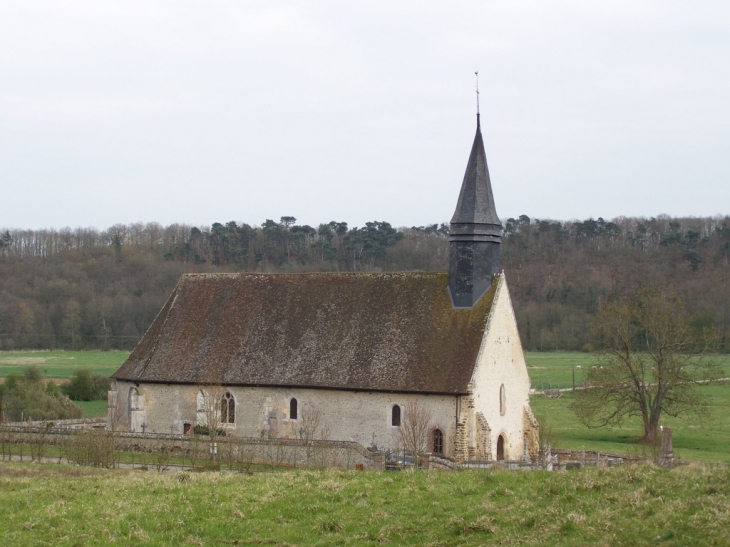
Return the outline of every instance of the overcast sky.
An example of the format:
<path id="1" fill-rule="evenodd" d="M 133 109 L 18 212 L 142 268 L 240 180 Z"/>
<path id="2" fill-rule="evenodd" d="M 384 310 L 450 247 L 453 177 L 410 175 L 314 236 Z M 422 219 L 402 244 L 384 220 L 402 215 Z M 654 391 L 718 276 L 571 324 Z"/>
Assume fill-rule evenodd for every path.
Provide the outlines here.
<path id="1" fill-rule="evenodd" d="M 142 1 L 94 2 L 3 0 L 0 4 L 0 226 L 22 228 L 93 226 L 102 229 L 117 223 L 146 222 L 205 224 L 234 220 L 255 224 L 287 215 L 312 225 L 337 219 L 358 227 L 370 220 L 386 220 L 398 227 L 448 221 L 453 213 L 475 129 L 474 71 L 479 70 L 483 132 L 498 214 L 503 220 L 517 215 L 564 220 L 623 216 L 705 216 L 730 213 L 730 2 L 653 0 L 323 1 Z"/>

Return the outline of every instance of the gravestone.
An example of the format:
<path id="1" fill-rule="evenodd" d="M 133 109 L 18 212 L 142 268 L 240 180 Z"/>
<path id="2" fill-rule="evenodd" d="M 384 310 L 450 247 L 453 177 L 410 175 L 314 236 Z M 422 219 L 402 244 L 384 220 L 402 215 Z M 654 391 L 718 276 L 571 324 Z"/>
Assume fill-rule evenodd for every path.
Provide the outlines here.
<path id="1" fill-rule="evenodd" d="M 659 462 L 660 467 L 666 467 L 670 468 L 674 466 L 674 459 L 671 428 L 663 427 L 662 432 L 661 451 L 659 457 Z"/>

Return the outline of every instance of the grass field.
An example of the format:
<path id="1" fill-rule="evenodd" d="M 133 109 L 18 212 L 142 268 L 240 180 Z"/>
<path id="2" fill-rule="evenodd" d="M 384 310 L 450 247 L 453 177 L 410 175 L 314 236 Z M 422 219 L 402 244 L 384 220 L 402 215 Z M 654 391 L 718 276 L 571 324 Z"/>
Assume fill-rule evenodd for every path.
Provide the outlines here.
<path id="1" fill-rule="evenodd" d="M 637 419 L 628 421 L 620 428 L 589 429 L 579 422 L 569 407 L 573 399 L 572 393 L 566 392 L 558 400 L 539 395 L 531 397 L 531 406 L 539 422 L 552 431 L 555 445 L 562 448 L 599 450 L 609 452 L 642 455 L 646 449 L 635 442 L 641 432 L 641 422 Z M 706 395 L 712 407 L 711 415 L 707 420 L 698 423 L 668 418 L 662 420 L 662 425 L 673 428 L 673 444 L 676 455 L 683 459 L 693 461 L 713 461 L 730 462 L 730 382 L 704 386 L 700 388 Z M 580 365 L 581 369 L 576 369 L 576 386 L 583 380 L 585 371 L 592 363 L 590 354 L 561 352 L 549 353 L 527 352 L 526 359 L 532 385 L 535 389 L 558 388 L 571 388 L 573 368 Z M 713 357 L 730 377 L 730 355 Z"/>
<path id="2" fill-rule="evenodd" d="M 636 419 L 628 421 L 620 428 L 589 429 L 579 422 L 569 407 L 573 399 L 572 393 L 567 392 L 559 399 L 552 399 L 541 395 L 531 397 L 531 406 L 542 427 L 551 431 L 554 445 L 562 448 L 595 450 L 641 456 L 645 454 L 645 448 L 635 442 L 642 432 L 640 420 Z M 710 399 L 712 410 L 710 417 L 701 423 L 668 418 L 662 419 L 662 425 L 672 428 L 675 456 L 688 461 L 709 461 L 730 463 L 730 383 L 703 386 L 699 389 Z"/>
<path id="3" fill-rule="evenodd" d="M 0 463 L 0 539 L 7 546 L 168 545 L 429 545 L 548 545 L 563 546 L 728 545 L 730 538 L 730 473 L 727 467 L 689 466 L 667 471 L 648 466 L 628 466 L 559 473 L 536 472 L 388 473 L 345 471 L 293 471 L 247 475 L 228 473 L 159 474 L 151 471 L 100 470 L 68 466 Z"/>
<path id="4" fill-rule="evenodd" d="M 75 401 L 75 404 L 82 408 L 84 417 L 86 418 L 107 417 L 107 400 L 98 400 L 96 401 Z"/>
<path id="5" fill-rule="evenodd" d="M 94 374 L 110 375 L 117 370 L 130 354 L 125 351 L 76 351 L 20 351 L 14 352 L 0 351 L 0 379 L 11 373 L 22 374 L 26 366 L 35 365 L 45 377 L 61 379 L 70 378 L 75 370 L 86 367 Z M 573 371 L 577 385 L 583 380 L 585 372 L 593 363 L 593 357 L 590 353 L 572 352 L 527 352 L 525 356 L 533 388 L 539 389 L 560 388 L 572 387 Z M 730 377 L 730 354 L 714 357 L 726 373 Z"/>
<path id="6" fill-rule="evenodd" d="M 539 390 L 561 388 L 571 388 L 573 384 L 573 375 L 575 372 L 575 384 L 579 385 L 584 380 L 586 372 L 595 364 L 593 355 L 589 353 L 573 352 L 526 352 L 525 356 L 532 387 Z M 730 377 L 730 355 L 711 356 L 713 361 L 717 363 L 724 372 L 726 377 Z"/>
<path id="7" fill-rule="evenodd" d="M 128 357 L 130 352 L 120 351 L 28 351 L 8 352 L 3 350 L 0 354 L 0 378 L 4 378 L 13 373 L 22 375 L 26 367 L 34 365 L 44 377 L 59 379 L 70 378 L 75 370 L 82 368 L 88 368 L 92 374 L 100 374 L 108 376 L 115 372 Z"/>

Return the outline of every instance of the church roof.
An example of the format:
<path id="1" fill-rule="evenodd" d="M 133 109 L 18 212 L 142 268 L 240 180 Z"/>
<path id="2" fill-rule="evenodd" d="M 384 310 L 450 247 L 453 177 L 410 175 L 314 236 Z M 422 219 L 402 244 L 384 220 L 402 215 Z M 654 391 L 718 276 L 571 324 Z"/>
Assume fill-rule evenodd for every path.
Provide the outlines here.
<path id="1" fill-rule="evenodd" d="M 496 278 L 489 292 L 471 309 L 453 309 L 447 288 L 448 273 L 298 274 L 241 274 L 187 274 L 182 276 L 173 293 L 134 351 L 112 378 L 138 382 L 303 387 L 371 391 L 465 394 L 472 375 L 497 285 Z"/>
<path id="2" fill-rule="evenodd" d="M 477 129 L 467 165 L 456 209 L 451 221 L 451 225 L 472 224 L 487 224 L 501 227 L 501 223 L 497 215 L 491 184 L 478 114 L 477 115 Z"/>

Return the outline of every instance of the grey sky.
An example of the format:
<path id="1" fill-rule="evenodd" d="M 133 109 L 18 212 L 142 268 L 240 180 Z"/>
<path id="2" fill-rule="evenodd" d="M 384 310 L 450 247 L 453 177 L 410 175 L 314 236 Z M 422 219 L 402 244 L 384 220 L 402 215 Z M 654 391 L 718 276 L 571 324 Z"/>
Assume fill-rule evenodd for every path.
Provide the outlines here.
<path id="1" fill-rule="evenodd" d="M 369 220 L 386 220 L 399 227 L 450 220 L 475 129 L 474 71 L 479 69 L 483 130 L 498 212 L 503 219 L 517 215 L 561 219 L 669 214 L 701 216 L 730 213 L 730 1 L 603 0 L 400 2 L 373 0 L 358 2 L 313 1 L 149 2 L 4 1 L 0 4 L 0 226 L 23 228 L 93 226 L 105 228 L 116 223 L 145 222 L 206 224 L 235 220 L 256 224 L 288 214 L 309 225 L 336 219 L 358 226 Z"/>

